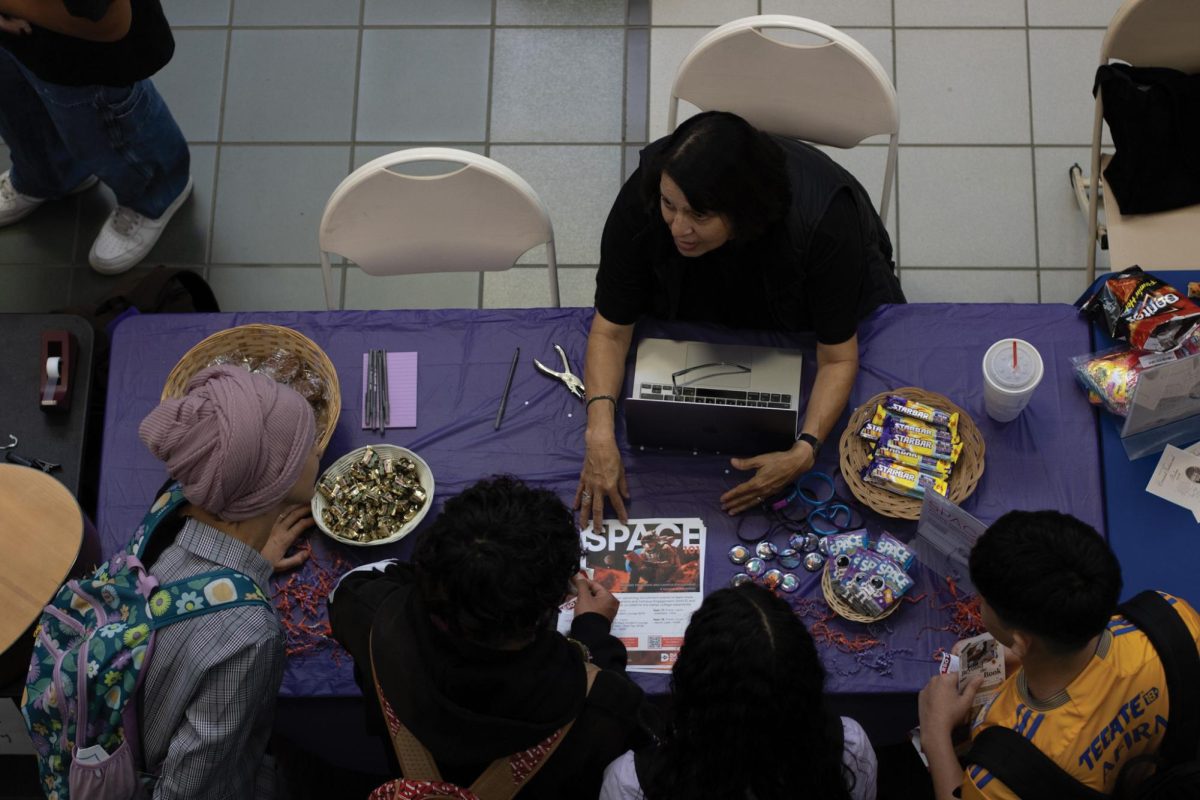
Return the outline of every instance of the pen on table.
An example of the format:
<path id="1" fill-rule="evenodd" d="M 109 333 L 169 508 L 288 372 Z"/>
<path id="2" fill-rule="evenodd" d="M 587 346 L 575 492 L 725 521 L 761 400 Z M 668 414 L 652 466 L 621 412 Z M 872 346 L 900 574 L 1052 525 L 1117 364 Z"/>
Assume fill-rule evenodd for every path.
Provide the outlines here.
<path id="1" fill-rule="evenodd" d="M 380 362 L 381 370 L 380 379 L 382 390 L 382 428 L 381 433 L 385 433 L 386 428 L 390 421 L 390 393 L 387 370 L 387 362 L 388 354 L 386 349 L 380 351 Z"/>
<path id="2" fill-rule="evenodd" d="M 507 399 L 508 399 L 520 354 L 520 348 L 516 347 L 514 354 L 494 425 L 494 430 L 498 430 L 500 426 L 506 407 Z"/>

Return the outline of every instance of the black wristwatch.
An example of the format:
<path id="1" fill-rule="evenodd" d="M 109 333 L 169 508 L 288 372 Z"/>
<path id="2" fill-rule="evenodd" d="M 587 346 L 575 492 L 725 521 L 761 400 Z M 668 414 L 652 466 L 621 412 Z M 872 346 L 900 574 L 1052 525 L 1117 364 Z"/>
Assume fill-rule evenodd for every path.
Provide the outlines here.
<path id="1" fill-rule="evenodd" d="M 801 433 L 795 438 L 798 442 L 802 441 L 808 443 L 812 449 L 813 453 L 814 459 L 818 456 L 821 446 L 821 442 L 813 435 L 809 433 Z"/>

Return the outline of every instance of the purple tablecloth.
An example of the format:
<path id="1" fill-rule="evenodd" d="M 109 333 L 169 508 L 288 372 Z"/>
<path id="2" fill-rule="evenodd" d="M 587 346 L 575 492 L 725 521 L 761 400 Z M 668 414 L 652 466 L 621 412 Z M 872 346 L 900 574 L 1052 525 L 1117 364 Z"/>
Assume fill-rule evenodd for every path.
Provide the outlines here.
<path id="1" fill-rule="evenodd" d="M 436 498 L 426 526 L 446 499 L 485 475 L 510 472 L 571 500 L 580 467 L 585 419 L 581 404 L 558 383 L 534 371 L 531 359 L 555 364 L 554 342 L 563 345 L 580 375 L 592 309 L 531 310 L 280 313 L 140 316 L 124 321 L 114 335 L 98 516 L 105 556 L 125 544 L 166 473 L 137 439 L 137 424 L 155 404 L 169 370 L 192 345 L 219 329 L 251 322 L 282 324 L 302 331 L 326 351 L 339 373 L 345 404 L 325 459 L 326 465 L 349 450 L 381 439 L 361 431 L 357 398 L 363 352 L 371 348 L 419 352 L 418 427 L 388 431 L 386 441 L 414 449 L 428 462 L 436 480 Z M 1095 414 L 1073 383 L 1067 358 L 1089 350 L 1089 329 L 1067 305 L 924 305 L 884 307 L 860 326 L 861 368 L 850 407 L 885 389 L 914 384 L 947 395 L 972 415 L 987 441 L 986 472 L 965 508 L 988 523 L 1012 508 L 1070 511 L 1103 531 L 1103 510 Z M 705 592 L 725 586 L 737 570 L 725 557 L 738 526 L 767 527 L 766 519 L 757 512 L 733 519 L 721 513 L 717 497 L 737 480 L 723 456 L 625 450 L 633 517 L 700 516 L 708 527 Z M 843 693 L 915 692 L 933 672 L 932 653 L 956 638 L 943 630 L 948 616 L 931 597 L 902 608 L 885 623 L 871 628 L 835 621 L 833 629 L 851 635 L 865 632 L 885 643 L 858 656 L 822 646 L 831 691 Z M 1047 372 L 1028 409 L 1017 421 L 1003 426 L 988 419 L 983 411 L 981 361 L 985 348 L 1003 335 L 1024 338 L 1039 348 Z M 281 693 L 293 697 L 357 695 L 349 664 L 319 653 L 290 660 Z M 639 326 L 638 336 L 669 336 L 801 347 L 806 351 L 805 396 L 815 372 L 811 337 L 649 321 Z M 351 563 L 409 554 L 413 536 L 394 546 L 364 549 L 338 545 L 315 533 L 312 542 L 318 558 L 335 549 Z M 522 353 L 502 429 L 493 432 L 495 412 L 515 348 Z M 876 535 L 883 527 L 908 540 L 915 525 L 868 516 L 868 525 Z M 831 474 L 837 471 L 837 441 L 845 416 L 817 465 Z M 919 572 L 914 597 L 935 589 L 942 579 L 927 570 Z M 819 580 L 801 570 L 804 585 L 796 597 L 820 597 Z M 665 677 L 638 675 L 637 680 L 650 692 L 666 692 Z"/>

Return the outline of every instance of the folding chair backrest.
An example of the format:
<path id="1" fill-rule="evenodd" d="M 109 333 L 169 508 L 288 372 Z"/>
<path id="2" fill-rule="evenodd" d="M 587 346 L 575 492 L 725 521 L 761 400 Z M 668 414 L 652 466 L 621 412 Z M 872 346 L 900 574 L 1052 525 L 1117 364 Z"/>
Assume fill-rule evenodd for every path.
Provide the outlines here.
<path id="1" fill-rule="evenodd" d="M 559 306 L 553 231 L 547 208 L 526 181 L 509 168 L 489 158 L 461 150 L 432 147 L 398 151 L 373 160 L 347 176 L 332 193 L 321 220 L 319 238 L 328 305 L 333 308 L 329 254 L 345 256 L 372 276 L 437 272 L 508 270 L 523 253 L 540 244 L 546 244 L 552 306 Z M 394 168 L 434 161 L 459 166 L 444 173 L 429 175 L 406 174 Z"/>
<path id="2" fill-rule="evenodd" d="M 1137 66 L 1172 68 L 1190 74 L 1200 72 L 1200 4 L 1193 0 L 1126 0 L 1111 19 L 1101 50 L 1101 65 L 1115 59 Z"/>
<path id="3" fill-rule="evenodd" d="M 778 135 L 841 148 L 853 147 L 872 135 L 887 134 L 891 137 L 880 216 L 886 217 L 895 165 L 899 115 L 895 89 L 879 61 L 856 40 L 828 25 L 805 18 L 785 15 L 758 15 L 737 20 L 718 27 L 701 39 L 680 65 L 673 84 L 668 117 L 668 129 L 675 129 L 680 98 L 704 110 L 722 110 L 737 113 L 759 128 Z M 792 29 L 824 39 L 819 44 L 791 44 L 767 36 L 762 29 Z"/>

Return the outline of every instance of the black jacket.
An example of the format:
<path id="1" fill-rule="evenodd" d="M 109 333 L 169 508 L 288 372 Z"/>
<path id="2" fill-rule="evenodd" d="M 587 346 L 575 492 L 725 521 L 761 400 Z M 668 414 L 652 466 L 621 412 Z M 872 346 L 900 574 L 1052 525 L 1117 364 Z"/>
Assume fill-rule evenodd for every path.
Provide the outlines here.
<path id="1" fill-rule="evenodd" d="M 597 797 L 605 766 L 623 752 L 646 741 L 639 722 L 644 694 L 624 673 L 626 650 L 609 632 L 609 622 L 598 613 L 577 617 L 570 634 L 589 647 L 594 663 L 602 669 L 586 698 L 586 674 L 578 649 L 557 632 L 547 630 L 521 651 L 501 651 L 479 646 L 453 636 L 433 625 L 417 590 L 411 565 L 395 563 L 384 572 L 351 573 L 342 583 L 329 607 L 333 634 L 354 657 L 356 677 L 366 699 L 375 697 L 368 670 L 370 641 L 383 692 L 394 712 L 435 757 L 443 778 L 466 788 L 491 761 L 532 747 L 574 718 L 576 724 L 548 762 L 517 796 L 523 799 Z M 377 702 L 367 703 L 370 730 L 387 739 Z"/>

